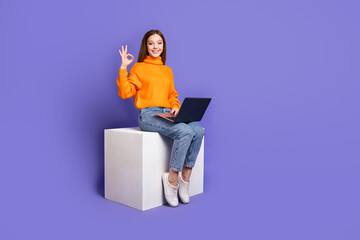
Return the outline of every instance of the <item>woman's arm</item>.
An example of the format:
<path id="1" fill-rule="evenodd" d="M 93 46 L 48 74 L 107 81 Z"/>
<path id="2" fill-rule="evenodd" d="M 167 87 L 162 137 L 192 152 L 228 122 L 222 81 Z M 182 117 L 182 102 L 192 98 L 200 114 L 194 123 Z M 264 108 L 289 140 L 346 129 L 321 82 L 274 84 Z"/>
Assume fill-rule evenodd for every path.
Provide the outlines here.
<path id="1" fill-rule="evenodd" d="M 117 79 L 118 91 L 119 96 L 123 98 L 124 99 L 129 98 L 136 94 L 136 91 L 141 88 L 142 85 L 137 76 L 135 72 L 136 68 L 136 64 L 134 64 L 134 65 L 130 71 L 129 78 L 127 77 L 128 73 L 127 71 L 127 67 L 134 59 L 133 55 L 127 53 L 127 44 L 124 50 L 124 48 L 122 45 L 122 50 L 119 50 L 122 59 L 122 63 L 120 68 L 119 71 L 119 75 Z M 128 56 L 133 57 L 130 59 L 128 59 Z"/>
<path id="2" fill-rule="evenodd" d="M 169 91 L 168 100 L 170 104 L 172 110 L 173 109 L 175 108 L 180 109 L 181 106 L 179 100 L 177 99 L 178 95 L 177 91 L 175 89 L 174 84 L 174 80 L 172 71 L 171 70 L 171 75 L 172 77 L 170 86 Z"/>
<path id="3" fill-rule="evenodd" d="M 125 99 L 129 98 L 135 95 L 137 90 L 141 88 L 142 85 L 133 69 L 135 66 L 135 64 L 131 70 L 130 69 L 129 77 L 127 77 L 128 73 L 126 68 L 120 68 L 119 71 L 119 75 L 117 79 L 118 91 L 119 96 L 124 99 Z"/>

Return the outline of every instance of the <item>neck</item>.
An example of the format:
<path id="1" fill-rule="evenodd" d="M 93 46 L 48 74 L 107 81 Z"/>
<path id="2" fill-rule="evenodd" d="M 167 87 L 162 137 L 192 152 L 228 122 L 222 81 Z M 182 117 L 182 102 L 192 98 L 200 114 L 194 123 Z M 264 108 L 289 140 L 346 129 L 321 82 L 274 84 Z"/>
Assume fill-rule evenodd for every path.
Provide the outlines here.
<path id="1" fill-rule="evenodd" d="M 163 65 L 162 58 L 161 56 L 155 57 L 153 57 L 149 55 L 147 55 L 143 62 L 157 65 Z"/>

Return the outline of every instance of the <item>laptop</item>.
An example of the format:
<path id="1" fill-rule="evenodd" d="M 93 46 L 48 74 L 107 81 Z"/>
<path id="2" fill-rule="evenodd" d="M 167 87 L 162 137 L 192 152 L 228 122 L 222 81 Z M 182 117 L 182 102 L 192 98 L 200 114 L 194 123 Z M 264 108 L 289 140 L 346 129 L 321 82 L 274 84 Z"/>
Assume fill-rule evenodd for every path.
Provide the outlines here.
<path id="1" fill-rule="evenodd" d="M 190 122 L 199 121 L 201 120 L 211 100 L 211 98 L 200 98 L 186 97 L 183 102 L 177 116 L 172 115 L 174 114 L 166 113 L 162 113 L 154 114 L 165 119 L 172 122 L 177 123 L 183 122 L 186 123 Z"/>

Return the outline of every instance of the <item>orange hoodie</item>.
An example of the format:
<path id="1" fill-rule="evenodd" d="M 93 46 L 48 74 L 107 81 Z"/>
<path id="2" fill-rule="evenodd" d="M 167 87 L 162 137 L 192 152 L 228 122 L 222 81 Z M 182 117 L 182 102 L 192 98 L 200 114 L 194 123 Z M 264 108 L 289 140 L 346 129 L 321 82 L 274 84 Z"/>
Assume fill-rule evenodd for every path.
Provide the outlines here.
<path id="1" fill-rule="evenodd" d="M 127 77 L 128 74 L 127 69 L 119 69 L 119 75 L 117 79 L 118 93 L 121 98 L 126 99 L 134 96 L 135 107 L 138 109 L 149 107 L 157 107 L 176 108 L 180 109 L 180 103 L 177 98 L 178 94 L 175 89 L 174 85 L 173 74 L 171 68 L 163 64 L 161 57 L 154 57 L 147 55 L 143 62 L 136 62 L 132 67 L 129 73 L 129 77 Z"/>

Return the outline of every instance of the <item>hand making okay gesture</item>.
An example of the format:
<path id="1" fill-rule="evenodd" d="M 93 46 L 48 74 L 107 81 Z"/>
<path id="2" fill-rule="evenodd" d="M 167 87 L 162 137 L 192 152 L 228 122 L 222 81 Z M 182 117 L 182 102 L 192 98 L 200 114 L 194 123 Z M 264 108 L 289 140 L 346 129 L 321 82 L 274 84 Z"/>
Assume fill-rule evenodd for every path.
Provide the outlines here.
<path id="1" fill-rule="evenodd" d="M 125 68 L 130 64 L 133 62 L 134 58 L 134 56 L 130 54 L 127 53 L 127 44 L 124 51 L 124 48 L 122 44 L 122 51 L 119 50 L 119 52 L 122 58 L 121 68 Z M 130 59 L 128 59 L 128 55 L 129 56 L 133 57 Z"/>

